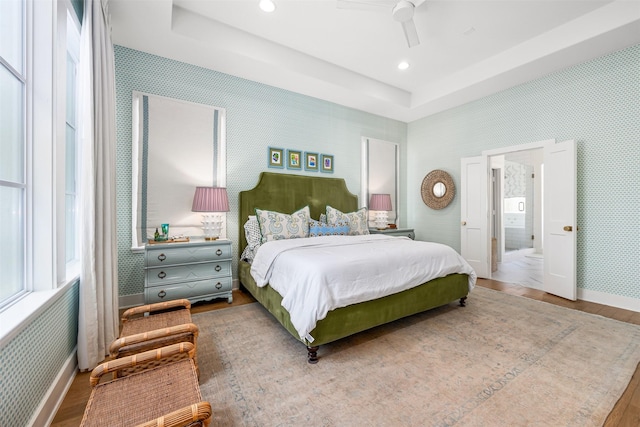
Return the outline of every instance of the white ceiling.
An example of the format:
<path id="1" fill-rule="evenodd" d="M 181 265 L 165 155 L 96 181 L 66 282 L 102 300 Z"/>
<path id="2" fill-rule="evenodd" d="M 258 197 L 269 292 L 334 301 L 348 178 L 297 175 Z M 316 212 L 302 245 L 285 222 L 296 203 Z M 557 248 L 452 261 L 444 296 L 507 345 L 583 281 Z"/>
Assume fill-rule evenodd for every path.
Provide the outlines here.
<path id="1" fill-rule="evenodd" d="M 640 43 L 640 0 L 428 0 L 417 8 L 414 18 L 421 44 L 408 49 L 400 24 L 392 19 L 390 8 L 377 12 L 337 8 L 337 0 L 275 0 L 277 10 L 269 15 L 258 8 L 258 0 L 109 0 L 115 44 L 212 69 L 406 122 L 412 121 L 625 47 Z M 395 67 L 402 60 L 409 62 L 410 68 L 402 72 Z"/>

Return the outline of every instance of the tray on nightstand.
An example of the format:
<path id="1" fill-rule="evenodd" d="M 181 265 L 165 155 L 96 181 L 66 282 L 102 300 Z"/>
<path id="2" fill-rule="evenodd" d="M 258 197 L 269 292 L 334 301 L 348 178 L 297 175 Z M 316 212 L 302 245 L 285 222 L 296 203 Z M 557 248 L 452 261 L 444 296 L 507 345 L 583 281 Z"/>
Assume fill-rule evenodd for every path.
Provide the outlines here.
<path id="1" fill-rule="evenodd" d="M 157 240 L 149 239 L 148 242 L 150 244 L 155 244 L 176 243 L 185 243 L 190 241 L 190 237 L 185 237 L 181 238 L 173 238 L 166 240 L 161 240 L 155 241 Z"/>
<path id="2" fill-rule="evenodd" d="M 393 236 L 403 236 L 408 237 L 415 240 L 415 234 L 414 229 L 408 228 L 390 228 L 384 229 L 370 228 L 369 230 L 370 234 L 383 234 Z"/>

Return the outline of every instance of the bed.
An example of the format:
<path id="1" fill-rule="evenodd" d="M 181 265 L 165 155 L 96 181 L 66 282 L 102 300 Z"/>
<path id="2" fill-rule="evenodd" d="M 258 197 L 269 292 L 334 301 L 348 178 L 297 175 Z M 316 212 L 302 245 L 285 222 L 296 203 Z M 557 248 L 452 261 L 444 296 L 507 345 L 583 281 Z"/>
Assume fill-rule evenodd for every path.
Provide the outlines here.
<path id="1" fill-rule="evenodd" d="M 251 273 L 251 264 L 240 259 L 238 276 L 243 289 L 247 291 L 279 321 L 286 330 L 306 345 L 308 362 L 317 363 L 320 346 L 368 329 L 408 316 L 459 300 L 459 305 L 464 306 L 469 291 L 475 281 L 473 270 L 467 274 L 455 273 L 433 279 L 414 287 L 382 297 L 334 309 L 328 312 L 324 318 L 318 320 L 308 335 L 310 339 L 300 335 L 293 322 L 290 314 L 282 305 L 283 297 L 269 285 L 260 287 Z M 262 172 L 258 184 L 253 189 L 240 192 L 240 206 L 239 211 L 240 223 L 239 253 L 242 253 L 247 244 L 243 225 L 250 215 L 255 215 L 255 208 L 286 213 L 291 213 L 305 206 L 309 206 L 311 218 L 318 219 L 329 205 L 343 212 L 355 212 L 358 208 L 357 196 L 349 192 L 343 179 Z M 403 239 L 397 237 L 387 239 Z"/>

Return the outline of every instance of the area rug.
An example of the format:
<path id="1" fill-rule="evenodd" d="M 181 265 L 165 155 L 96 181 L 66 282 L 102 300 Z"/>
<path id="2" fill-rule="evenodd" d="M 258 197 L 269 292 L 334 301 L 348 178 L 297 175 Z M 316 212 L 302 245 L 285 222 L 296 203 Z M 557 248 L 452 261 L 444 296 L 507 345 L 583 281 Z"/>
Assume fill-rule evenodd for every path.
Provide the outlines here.
<path id="1" fill-rule="evenodd" d="M 213 405 L 213 426 L 292 426 L 296 425 L 345 426 L 601 426 L 626 387 L 640 359 L 640 326 L 625 323 L 483 288 L 477 287 L 472 292 L 465 308 L 453 304 L 403 319 L 320 347 L 318 365 L 307 364 L 305 346 L 290 335 L 272 316 L 256 303 L 193 315 L 193 320 L 199 326 L 198 357 L 202 395 Z"/>

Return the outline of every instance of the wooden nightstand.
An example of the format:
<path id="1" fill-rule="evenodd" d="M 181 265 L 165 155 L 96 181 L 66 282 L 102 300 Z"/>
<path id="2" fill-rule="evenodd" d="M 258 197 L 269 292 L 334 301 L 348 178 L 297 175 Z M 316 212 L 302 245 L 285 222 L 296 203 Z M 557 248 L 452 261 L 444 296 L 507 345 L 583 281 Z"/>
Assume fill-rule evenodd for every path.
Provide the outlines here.
<path id="1" fill-rule="evenodd" d="M 414 229 L 406 228 L 399 228 L 393 229 L 389 228 L 387 229 L 381 230 L 374 228 L 369 229 L 370 234 L 382 234 L 394 236 L 403 236 L 408 237 L 412 239 L 415 239 Z"/>
<path id="2" fill-rule="evenodd" d="M 232 248 L 231 241 L 227 239 L 220 239 L 212 241 L 206 241 L 202 239 L 184 243 L 147 244 L 145 248 L 145 303 L 150 303 L 185 298 L 193 302 L 218 298 L 227 298 L 228 302 L 232 303 Z"/>

